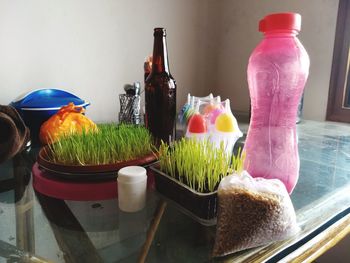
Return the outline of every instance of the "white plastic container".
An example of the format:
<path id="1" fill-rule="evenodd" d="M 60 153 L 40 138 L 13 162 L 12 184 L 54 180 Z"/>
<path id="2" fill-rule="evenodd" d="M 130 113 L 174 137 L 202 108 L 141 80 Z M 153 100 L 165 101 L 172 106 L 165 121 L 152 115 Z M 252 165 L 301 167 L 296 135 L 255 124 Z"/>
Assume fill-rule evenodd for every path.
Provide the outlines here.
<path id="1" fill-rule="evenodd" d="M 118 183 L 118 202 L 120 210 L 127 212 L 135 212 L 143 209 L 145 205 L 146 199 L 147 180 L 146 169 L 142 167 L 138 166 L 129 166 L 123 168 L 119 170 L 117 179 Z"/>

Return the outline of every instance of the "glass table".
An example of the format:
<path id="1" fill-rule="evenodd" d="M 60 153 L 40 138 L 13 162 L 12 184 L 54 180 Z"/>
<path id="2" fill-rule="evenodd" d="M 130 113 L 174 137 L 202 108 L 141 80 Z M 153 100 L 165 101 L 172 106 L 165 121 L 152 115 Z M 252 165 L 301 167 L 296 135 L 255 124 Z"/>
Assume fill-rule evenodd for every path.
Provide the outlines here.
<path id="1" fill-rule="evenodd" d="M 303 121 L 297 125 L 301 165 L 299 181 L 291 196 L 301 231 L 292 238 L 265 246 L 238 252 L 222 258 L 212 258 L 211 254 L 215 238 L 215 226 L 203 226 L 181 212 L 173 203 L 165 201 L 150 185 L 148 191 L 146 208 L 137 213 L 126 213 L 119 210 L 117 199 L 94 201 L 82 201 L 60 200 L 33 191 L 31 169 L 36 159 L 38 149 L 34 148 L 22 153 L 0 165 L 0 262 L 15 262 L 19 261 L 36 262 L 207 262 L 275 262 L 279 260 L 312 260 L 339 241 L 350 232 L 350 125 L 326 122 Z M 241 124 L 243 130 L 248 128 Z"/>

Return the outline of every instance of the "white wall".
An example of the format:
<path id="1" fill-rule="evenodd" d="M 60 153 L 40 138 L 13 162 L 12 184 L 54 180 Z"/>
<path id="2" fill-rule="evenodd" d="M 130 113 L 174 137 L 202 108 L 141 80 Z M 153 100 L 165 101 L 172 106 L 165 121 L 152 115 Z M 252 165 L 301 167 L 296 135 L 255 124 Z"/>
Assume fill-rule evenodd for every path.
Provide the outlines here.
<path id="1" fill-rule="evenodd" d="M 33 0 L 29 1 L 11 0 L 0 0 L 0 104 L 7 104 L 20 94 L 34 89 L 52 87 L 68 90 L 93 103 L 88 107 L 87 115 L 99 122 L 116 120 L 119 109 L 118 94 L 123 92 L 123 85 L 135 81 L 143 81 L 143 59 L 152 52 L 153 42 L 153 28 L 157 26 L 167 27 L 170 68 L 178 84 L 178 108 L 182 105 L 188 92 L 199 96 L 206 95 L 210 91 L 231 99 L 233 110 L 248 111 L 249 103 L 249 96 L 246 78 L 246 71 L 249 55 L 262 37 L 257 29 L 258 21 L 269 12 L 296 11 L 303 15 L 303 23 L 300 38 L 309 53 L 311 60 L 310 76 L 305 91 L 304 117 L 308 119 L 324 120 L 327 102 L 338 0 L 287 0 L 283 1 L 275 0 L 219 0 L 145 0 Z"/>
<path id="2" fill-rule="evenodd" d="M 220 30 L 218 42 L 218 63 L 216 79 L 217 89 L 222 96 L 231 98 L 231 105 L 234 110 L 239 111 L 247 112 L 249 108 L 249 96 L 246 72 L 248 60 L 252 51 L 262 38 L 262 34 L 258 32 L 258 23 L 261 18 L 270 13 L 291 11 L 302 14 L 302 27 L 299 38 L 305 47 L 310 57 L 311 64 L 310 69 L 310 74 L 305 88 L 304 105 L 304 119 L 325 120 L 332 60 L 338 4 L 339 0 L 310 0 L 306 1 L 298 0 L 267 0 L 263 1 L 255 0 L 238 0 L 234 1 L 226 0 L 221 1 L 217 1 L 220 15 L 218 30 Z"/>
<path id="3" fill-rule="evenodd" d="M 153 27 L 167 27 L 170 68 L 178 83 L 178 105 L 184 102 L 185 95 L 191 90 L 195 94 L 205 93 L 203 85 L 196 85 L 205 73 L 205 69 L 197 71 L 198 64 L 206 56 L 205 47 L 198 43 L 205 43 L 207 2 L 202 3 L 198 0 L 163 1 L 151 0 L 146 1 L 138 0 L 111 1 L 105 0 L 34 0 L 28 1 L 10 0 L 0 2 L 0 104 L 7 104 L 20 94 L 35 89 L 53 87 L 67 90 L 91 102 L 86 114 L 98 122 L 116 120 L 119 109 L 118 94 L 123 92 L 123 85 L 137 80 L 143 82 L 143 59 L 153 51 Z"/>

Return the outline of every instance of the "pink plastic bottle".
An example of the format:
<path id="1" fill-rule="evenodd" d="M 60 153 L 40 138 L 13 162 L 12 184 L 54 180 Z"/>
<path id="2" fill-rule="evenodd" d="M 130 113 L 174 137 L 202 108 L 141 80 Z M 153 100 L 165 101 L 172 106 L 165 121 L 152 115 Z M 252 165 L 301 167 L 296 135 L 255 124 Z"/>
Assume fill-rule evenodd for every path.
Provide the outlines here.
<path id="1" fill-rule="evenodd" d="M 264 38 L 258 45 L 250 56 L 248 67 L 248 80 L 252 110 L 252 115 L 245 145 L 246 158 L 245 168 L 253 177 L 276 178 L 282 180 L 290 194 L 297 183 L 299 172 L 299 160 L 296 131 L 296 119 L 298 106 L 308 75 L 310 62 L 307 52 L 297 38 L 301 25 L 301 15 L 294 13 L 280 13 L 267 16 L 259 22 L 259 31 L 264 33 Z"/>

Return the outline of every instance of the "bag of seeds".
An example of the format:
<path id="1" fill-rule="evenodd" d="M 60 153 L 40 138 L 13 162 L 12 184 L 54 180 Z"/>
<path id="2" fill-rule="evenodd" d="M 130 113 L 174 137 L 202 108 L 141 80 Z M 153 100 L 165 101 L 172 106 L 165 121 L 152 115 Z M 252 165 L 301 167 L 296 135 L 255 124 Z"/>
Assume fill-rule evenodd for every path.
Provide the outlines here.
<path id="1" fill-rule="evenodd" d="M 268 244 L 272 242 L 285 239 L 297 233 L 299 229 L 296 222 L 295 212 L 291 200 L 285 187 L 282 182 L 276 179 L 253 178 L 244 170 L 241 175 L 231 175 L 223 178 L 220 183 L 218 190 L 218 210 L 216 236 L 213 252 L 213 256 L 223 256 L 235 252 L 246 249 Z"/>

